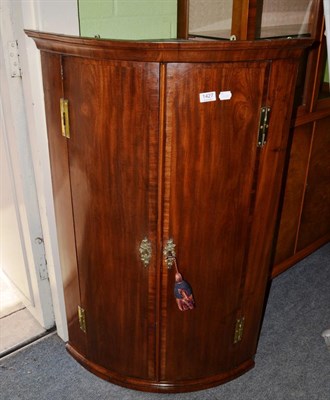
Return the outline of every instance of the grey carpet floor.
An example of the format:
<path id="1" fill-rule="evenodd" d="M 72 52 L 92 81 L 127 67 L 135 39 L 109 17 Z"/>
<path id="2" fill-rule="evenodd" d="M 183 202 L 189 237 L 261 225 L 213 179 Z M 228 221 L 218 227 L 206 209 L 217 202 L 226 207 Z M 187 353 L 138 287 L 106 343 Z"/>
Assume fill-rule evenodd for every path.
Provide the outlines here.
<path id="1" fill-rule="evenodd" d="M 62 341 L 54 334 L 0 360 L 1 386 L 0 400 L 97 400 L 101 399 L 140 400 L 162 399 L 175 400 L 183 399 L 190 400 L 295 400 L 330 400 L 330 354 L 321 335 L 322 331 L 330 327 L 330 244 L 328 244 L 274 280 L 271 288 L 255 361 L 256 367 L 237 379 L 221 386 L 203 391 L 181 394 L 163 394 L 143 393 L 115 386 L 96 377 L 85 370 L 67 354 Z"/>

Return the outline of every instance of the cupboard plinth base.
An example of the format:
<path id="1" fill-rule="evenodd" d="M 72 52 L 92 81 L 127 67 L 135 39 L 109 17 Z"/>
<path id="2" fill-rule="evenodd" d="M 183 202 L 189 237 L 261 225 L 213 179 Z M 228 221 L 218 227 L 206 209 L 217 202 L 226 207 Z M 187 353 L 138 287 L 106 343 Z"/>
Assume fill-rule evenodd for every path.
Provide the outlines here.
<path id="1" fill-rule="evenodd" d="M 83 356 L 78 352 L 67 342 L 66 348 L 70 355 L 86 369 L 97 376 L 105 380 L 117 385 L 131 389 L 145 392 L 166 393 L 171 393 L 190 392 L 207 389 L 225 383 L 238 377 L 253 368 L 255 364 L 253 360 L 248 360 L 243 363 L 232 370 L 214 376 L 191 380 L 174 382 L 152 381 L 124 376 L 97 365 Z"/>

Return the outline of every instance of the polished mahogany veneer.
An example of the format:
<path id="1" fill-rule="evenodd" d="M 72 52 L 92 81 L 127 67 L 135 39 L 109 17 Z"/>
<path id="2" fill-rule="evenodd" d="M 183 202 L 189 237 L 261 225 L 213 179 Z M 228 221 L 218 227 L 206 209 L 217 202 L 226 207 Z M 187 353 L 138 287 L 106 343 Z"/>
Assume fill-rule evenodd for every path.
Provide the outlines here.
<path id="1" fill-rule="evenodd" d="M 186 41 L 133 42 L 89 39 L 26 31 L 35 41 L 41 53 L 53 186 L 69 333 L 68 351 L 87 369 L 109 381 L 135 389 L 159 392 L 174 392 L 198 390 L 216 385 L 238 376 L 253 367 L 270 269 L 270 263 L 288 135 L 297 65 L 304 48 L 312 42 L 306 39 L 250 42 Z M 163 252 L 169 239 L 173 239 L 178 266 L 193 290 L 196 308 L 182 312 L 178 309 L 173 293 L 175 269 L 167 267 Z M 267 140 L 262 146 L 258 145 L 261 107 L 271 108 Z M 69 106 L 70 139 L 61 135 L 60 97 L 67 99 Z M 145 238 L 150 245 L 149 264 L 140 256 L 149 253 L 140 246 Z M 85 311 L 86 330 L 79 322 L 77 306 Z"/>

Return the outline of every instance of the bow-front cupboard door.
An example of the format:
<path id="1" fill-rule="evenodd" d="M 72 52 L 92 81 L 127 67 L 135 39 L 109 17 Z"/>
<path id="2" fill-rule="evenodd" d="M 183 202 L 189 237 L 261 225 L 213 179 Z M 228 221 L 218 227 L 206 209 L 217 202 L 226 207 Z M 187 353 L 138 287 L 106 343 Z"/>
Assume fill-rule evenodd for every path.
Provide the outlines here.
<path id="1" fill-rule="evenodd" d="M 177 383 L 177 387 L 188 387 L 196 376 L 210 383 L 236 376 L 253 365 L 268 279 L 272 245 L 280 194 L 281 183 L 292 98 L 286 94 L 292 91 L 297 67 L 294 62 L 275 61 L 252 62 L 168 64 L 166 74 L 166 92 L 164 99 L 166 106 L 166 141 L 163 238 L 174 240 L 178 265 L 182 274 L 192 287 L 197 308 L 181 313 L 173 300 L 173 286 L 175 270 L 163 268 L 162 280 L 161 379 Z"/>
<path id="2" fill-rule="evenodd" d="M 260 111 L 261 107 L 267 105 L 268 78 L 270 66 L 268 62 L 251 63 L 169 64 L 167 68 L 166 114 L 167 154 L 165 170 L 167 182 L 165 196 L 165 212 L 164 237 L 174 238 L 179 269 L 192 287 L 197 307 L 192 311 L 180 312 L 173 300 L 174 270 L 164 272 L 163 323 L 162 337 L 163 341 L 162 378 L 172 380 L 185 380 L 189 377 L 219 376 L 237 367 L 242 361 L 236 357 L 234 338 L 236 322 L 240 317 L 242 297 L 255 201 L 256 181 L 259 164 L 259 150 L 257 145 Z"/>
<path id="3" fill-rule="evenodd" d="M 59 96 L 68 101 L 70 138 L 62 137 L 60 123 L 48 121 L 51 153 L 54 163 L 62 160 L 63 170 L 56 174 L 58 167 L 54 167 L 55 197 L 61 196 L 61 190 L 68 182 L 67 194 L 57 205 L 58 228 L 67 237 L 62 239 L 62 255 L 69 253 L 73 267 L 68 260 L 62 260 L 69 328 L 69 348 L 76 356 L 88 361 L 102 375 L 103 370 L 110 370 L 113 376 L 147 379 L 155 379 L 155 309 L 156 233 L 157 211 L 158 119 L 159 67 L 157 63 L 98 61 L 76 57 L 61 57 L 46 55 L 44 59 L 44 75 L 51 73 L 46 66 L 55 63 L 58 70 L 56 77 L 44 76 L 49 114 L 55 114 L 54 121 L 59 115 Z M 139 249 L 144 238 L 149 240 L 151 257 L 147 266 L 141 261 Z M 84 314 L 86 327 L 79 328 L 77 318 L 78 305 Z M 58 88 L 55 99 L 53 93 L 48 93 L 47 86 L 55 83 Z M 71 218 L 65 218 L 63 211 L 66 207 L 72 213 Z M 72 290 L 72 280 L 75 284 L 76 296 Z"/>

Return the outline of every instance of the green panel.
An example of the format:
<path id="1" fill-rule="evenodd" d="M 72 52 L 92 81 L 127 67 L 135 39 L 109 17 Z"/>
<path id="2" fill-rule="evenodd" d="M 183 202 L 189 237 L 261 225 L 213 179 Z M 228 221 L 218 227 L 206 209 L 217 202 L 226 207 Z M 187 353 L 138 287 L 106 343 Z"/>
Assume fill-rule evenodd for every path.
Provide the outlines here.
<path id="1" fill-rule="evenodd" d="M 110 0 L 78 0 L 79 12 L 79 19 L 96 19 L 113 17 L 115 13 L 115 8 L 114 1 Z"/>
<path id="2" fill-rule="evenodd" d="M 80 27 L 80 36 L 91 37 L 98 35 L 102 38 L 125 39 L 167 39 L 176 37 L 177 23 L 177 0 L 78 0 Z"/>
<path id="3" fill-rule="evenodd" d="M 329 84 L 329 61 L 327 60 L 325 68 L 324 81 L 324 82 L 328 82 Z"/>
<path id="4" fill-rule="evenodd" d="M 117 0 L 116 3 L 117 15 L 121 15 L 142 16 L 150 16 L 155 17 L 168 15 L 173 16 L 174 13 L 176 15 L 177 1 L 169 0 Z"/>

